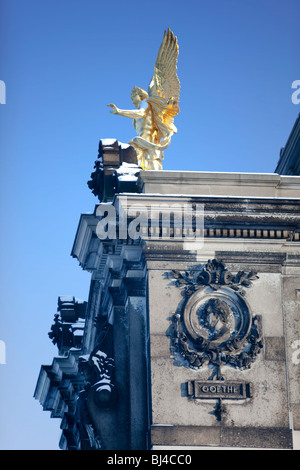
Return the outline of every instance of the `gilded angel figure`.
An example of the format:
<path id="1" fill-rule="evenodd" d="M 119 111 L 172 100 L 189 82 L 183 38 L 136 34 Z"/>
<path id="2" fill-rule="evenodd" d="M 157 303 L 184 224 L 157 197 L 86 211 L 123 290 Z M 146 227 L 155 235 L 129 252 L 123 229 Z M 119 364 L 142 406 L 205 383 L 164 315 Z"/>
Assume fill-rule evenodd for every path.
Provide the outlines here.
<path id="1" fill-rule="evenodd" d="M 169 28 L 167 32 L 165 31 L 163 39 L 155 62 L 154 73 L 148 88 L 148 92 L 141 88 L 135 86 L 131 93 L 131 98 L 133 103 L 137 109 L 133 110 L 122 110 L 112 103 L 108 104 L 112 109 L 110 112 L 133 119 L 133 124 L 138 135 L 128 142 L 136 150 L 139 166 L 145 170 L 162 170 L 162 162 L 164 158 L 164 151 L 170 144 L 172 136 L 177 130 L 174 124 L 174 118 L 179 112 L 179 105 L 180 83 L 177 74 L 177 62 L 179 50 L 177 39 Z M 146 108 L 140 106 L 143 100 L 147 103 Z"/>

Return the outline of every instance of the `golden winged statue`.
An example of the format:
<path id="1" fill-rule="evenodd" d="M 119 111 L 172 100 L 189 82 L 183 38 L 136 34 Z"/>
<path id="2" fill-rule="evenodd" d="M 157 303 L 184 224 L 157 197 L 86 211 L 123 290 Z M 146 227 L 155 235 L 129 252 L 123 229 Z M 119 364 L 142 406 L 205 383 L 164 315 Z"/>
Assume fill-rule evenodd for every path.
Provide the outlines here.
<path id="1" fill-rule="evenodd" d="M 170 144 L 172 135 L 177 132 L 174 122 L 174 118 L 179 112 L 179 105 L 180 83 L 177 74 L 177 62 L 179 50 L 177 39 L 169 28 L 164 35 L 156 60 L 154 70 L 154 75 L 151 80 L 147 92 L 145 90 L 135 86 L 131 93 L 131 98 L 133 103 L 137 109 L 133 110 L 122 110 L 112 103 L 107 105 L 112 108 L 111 113 L 131 118 L 138 135 L 128 142 L 136 150 L 139 166 L 145 170 L 162 170 L 162 162 L 164 158 L 163 152 Z M 146 107 L 141 107 L 142 100 L 147 103 Z"/>

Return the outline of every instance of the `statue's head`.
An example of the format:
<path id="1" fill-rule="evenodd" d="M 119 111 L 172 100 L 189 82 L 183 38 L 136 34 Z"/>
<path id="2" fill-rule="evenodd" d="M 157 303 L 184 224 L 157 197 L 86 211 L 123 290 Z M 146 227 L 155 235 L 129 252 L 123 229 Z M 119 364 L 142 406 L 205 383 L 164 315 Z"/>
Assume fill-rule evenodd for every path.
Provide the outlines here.
<path id="1" fill-rule="evenodd" d="M 148 98 L 148 93 L 144 90 L 143 89 L 136 86 L 135 85 L 131 92 L 131 99 L 134 105 L 139 109 L 140 107 L 140 102 Z"/>
<path id="2" fill-rule="evenodd" d="M 214 327 L 217 321 L 220 320 L 224 324 L 226 324 L 229 318 L 230 314 L 230 309 L 226 302 L 219 299 L 210 299 L 206 304 L 204 313 L 206 326 L 209 328 Z"/>

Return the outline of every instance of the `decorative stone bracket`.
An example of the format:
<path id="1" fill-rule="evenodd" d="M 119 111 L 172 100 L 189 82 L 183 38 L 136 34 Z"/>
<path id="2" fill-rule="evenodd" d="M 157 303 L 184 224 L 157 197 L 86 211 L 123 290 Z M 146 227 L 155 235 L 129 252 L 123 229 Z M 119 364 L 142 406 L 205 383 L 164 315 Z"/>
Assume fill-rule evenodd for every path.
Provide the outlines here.
<path id="1" fill-rule="evenodd" d="M 87 440 L 89 448 L 102 449 L 101 438 L 95 430 L 88 408 L 87 403 L 88 395 L 92 395 L 93 400 L 97 407 L 104 409 L 113 406 L 115 395 L 113 375 L 114 373 L 114 359 L 107 353 L 112 352 L 112 341 L 113 329 L 112 325 L 108 324 L 103 327 L 98 344 L 90 354 L 79 356 L 78 369 L 85 378 L 85 387 L 79 394 L 78 402 L 77 406 L 78 410 L 78 425 L 81 432 L 81 441 Z"/>

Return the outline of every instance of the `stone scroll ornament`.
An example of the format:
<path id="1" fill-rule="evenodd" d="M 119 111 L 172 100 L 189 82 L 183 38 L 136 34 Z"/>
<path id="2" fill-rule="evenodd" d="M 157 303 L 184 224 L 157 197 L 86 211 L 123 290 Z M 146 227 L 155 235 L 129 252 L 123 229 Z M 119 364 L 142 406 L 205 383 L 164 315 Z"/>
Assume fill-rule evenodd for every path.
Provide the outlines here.
<path id="1" fill-rule="evenodd" d="M 262 348 L 261 322 L 259 316 L 253 317 L 250 309 L 245 299 L 245 288 L 249 288 L 258 277 L 256 273 L 252 271 L 248 273 L 241 271 L 234 275 L 226 267 L 221 260 L 209 260 L 207 264 L 196 270 L 182 272 L 177 270 L 172 271 L 178 286 L 183 288 L 186 301 L 182 313 L 173 315 L 174 329 L 173 345 L 184 359 L 189 368 L 200 369 L 204 364 L 216 366 L 214 374 L 218 380 L 222 380 L 221 366 L 226 365 L 242 370 L 249 369 Z"/>

